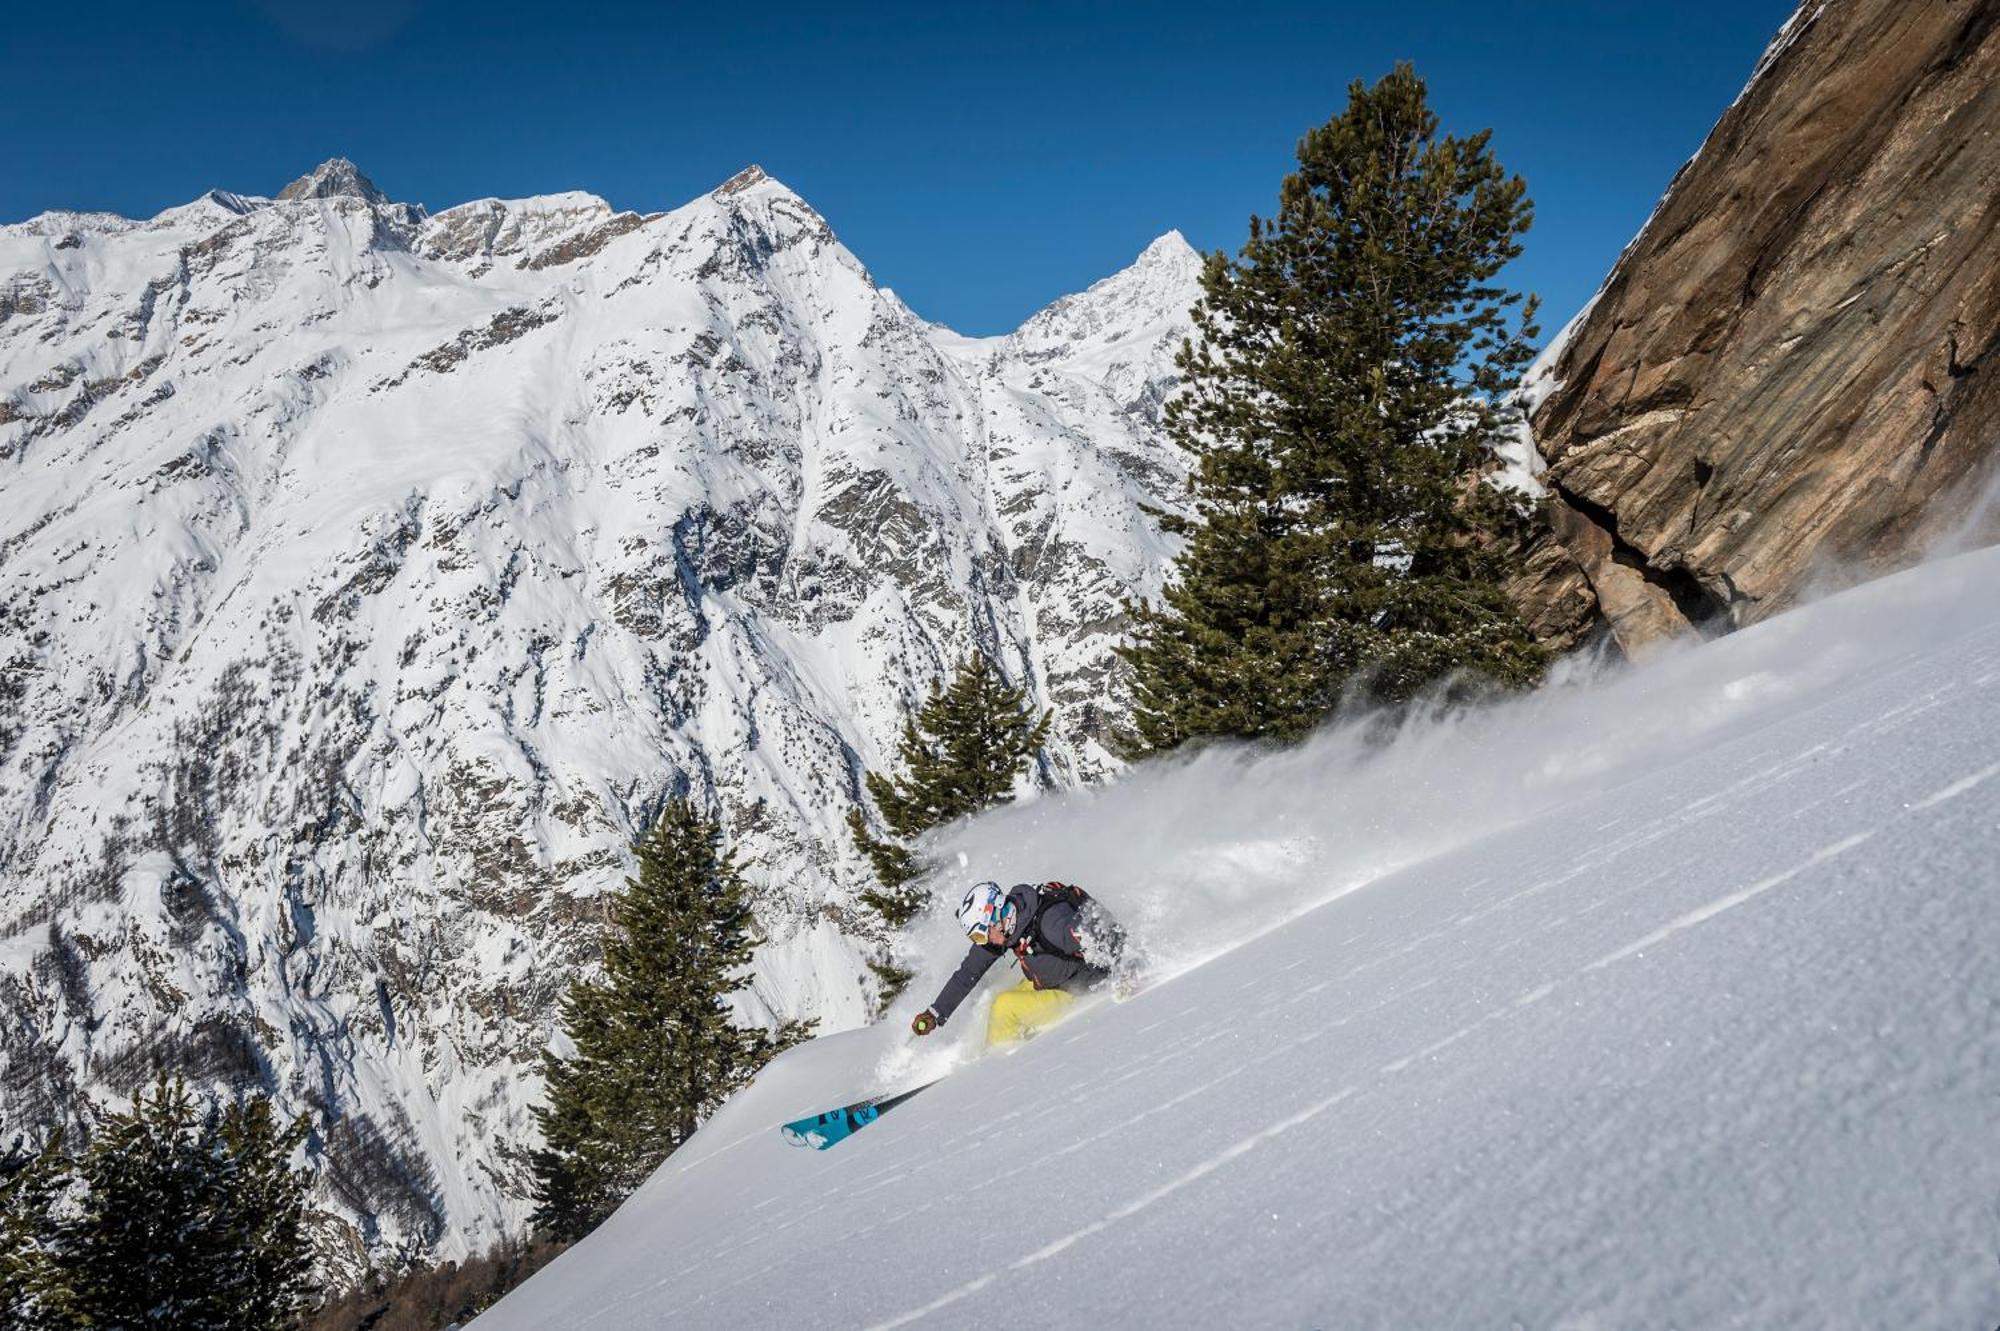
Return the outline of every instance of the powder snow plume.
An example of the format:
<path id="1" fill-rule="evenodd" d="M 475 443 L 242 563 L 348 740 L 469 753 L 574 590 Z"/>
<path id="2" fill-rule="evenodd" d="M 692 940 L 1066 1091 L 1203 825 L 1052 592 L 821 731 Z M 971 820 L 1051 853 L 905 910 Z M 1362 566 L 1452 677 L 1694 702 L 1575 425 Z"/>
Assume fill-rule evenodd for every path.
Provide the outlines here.
<path id="1" fill-rule="evenodd" d="M 986 877 L 1006 882 L 1056 879 L 1085 885 L 1133 929 L 1154 979 L 1184 972 L 1299 915 L 1413 864 L 1671 765 L 1725 737 L 1744 735 L 1811 707 L 1832 692 L 1908 661 L 1980 623 L 1996 595 L 1964 560 L 1851 593 L 1805 617 L 1794 615 L 1695 649 L 1687 644 L 1640 667 L 1567 662 L 1532 695 L 1457 714 L 1418 714 L 1387 733 L 1383 717 L 1366 715 L 1335 723 L 1298 748 L 1280 751 L 1231 744 L 1143 763 L 1111 786 L 1059 793 L 999 810 L 938 835 L 933 850 L 948 867 L 914 950 L 928 964 L 897 1007 L 902 1016 L 922 1008 L 963 951 L 949 916 L 965 885 Z M 960 1018 L 960 1040 L 978 1023 Z"/>

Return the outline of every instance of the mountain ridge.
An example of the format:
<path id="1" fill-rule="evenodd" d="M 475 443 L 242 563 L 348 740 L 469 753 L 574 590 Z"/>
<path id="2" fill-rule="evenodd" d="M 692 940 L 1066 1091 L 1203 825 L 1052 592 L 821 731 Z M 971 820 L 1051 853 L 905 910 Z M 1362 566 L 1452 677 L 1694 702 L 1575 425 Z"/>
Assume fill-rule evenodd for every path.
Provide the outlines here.
<path id="1" fill-rule="evenodd" d="M 352 164 L 308 172 L 333 192 L 286 200 L 211 193 L 140 222 L 50 214 L 0 230 L 1 658 L 21 687 L 0 699 L 0 1111 L 30 1125 L 74 1122 L 87 1094 L 118 1099 L 160 1065 L 213 1090 L 264 1089 L 313 1116 L 327 1197 L 346 1221 L 323 1240 L 336 1269 L 387 1256 L 459 1256 L 521 1224 L 520 1141 L 560 989 L 592 963 L 599 898 L 622 877 L 629 841 L 670 793 L 718 805 L 750 871 L 767 944 L 737 1010 L 748 1021 L 818 1015 L 829 1030 L 865 1019 L 875 926 L 854 904 L 865 870 L 845 838 L 862 771 L 888 762 L 902 712 L 966 649 L 985 649 L 1058 715 L 1037 788 L 1087 781 L 1117 768 L 1103 730 L 1124 678 L 1112 651 L 1126 596 L 1156 592 L 1170 548 L 1141 506 L 1171 497 L 1185 466 L 1156 430 L 1193 289 L 1162 266 L 1094 287 L 1088 345 L 1050 326 L 1030 361 L 999 344 L 975 357 L 880 286 L 806 201 L 763 173 L 646 217 L 579 193 L 474 202 L 436 213 L 362 193 Z"/>

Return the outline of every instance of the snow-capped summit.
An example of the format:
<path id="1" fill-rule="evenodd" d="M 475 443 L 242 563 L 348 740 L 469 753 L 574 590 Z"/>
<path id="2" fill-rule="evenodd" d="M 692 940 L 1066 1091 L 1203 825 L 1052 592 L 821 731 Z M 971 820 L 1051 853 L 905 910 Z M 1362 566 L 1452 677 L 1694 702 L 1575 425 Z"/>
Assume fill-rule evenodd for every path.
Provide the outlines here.
<path id="1" fill-rule="evenodd" d="M 526 1215 L 519 1155 L 558 996 L 593 960 L 603 893 L 621 882 L 630 842 L 670 792 L 714 801 L 757 889 L 764 945 L 743 1017 L 818 1016 L 828 1031 L 861 1022 L 873 1007 L 861 958 L 876 945 L 845 823 L 863 771 L 887 764 L 905 707 L 976 644 L 1057 712 L 1041 783 L 1073 784 L 1114 766 L 1103 732 L 1125 685 L 1112 651 L 1128 595 L 1156 590 L 1167 548 L 1141 507 L 1176 490 L 1183 467 L 1156 427 L 1193 288 L 1151 260 L 1079 297 L 1072 314 L 974 358 L 883 289 L 805 200 L 754 167 L 671 213 L 638 215 L 582 192 L 464 204 L 435 214 L 389 200 L 339 158 L 269 200 L 214 193 L 143 223 L 54 213 L 0 233 L 0 837 L 0 1119 L 46 1125 L 131 1091 L 160 1064 L 210 1088 L 263 1087 L 315 1119 L 328 1199 L 352 1226 L 327 1240 L 334 1252 L 454 1255 L 487 1243 Z"/>
<path id="2" fill-rule="evenodd" d="M 1139 257 L 1135 266 L 1143 268 L 1161 266 L 1184 271 L 1191 262 L 1195 271 L 1199 271 L 1202 256 L 1189 243 L 1179 228 L 1171 228 L 1148 244 Z"/>
<path id="3" fill-rule="evenodd" d="M 356 197 L 372 204 L 385 204 L 390 201 L 359 169 L 353 162 L 344 157 L 334 157 L 283 188 L 276 197 L 282 201 L 340 197 Z"/>
<path id="4" fill-rule="evenodd" d="M 699 208 L 705 203 L 721 210 L 722 216 L 739 215 L 750 218 L 773 237 L 792 241 L 809 238 L 823 244 L 837 244 L 831 226 L 817 210 L 784 183 L 753 164 L 736 174 L 691 206 Z"/>
<path id="5" fill-rule="evenodd" d="M 1110 348 L 1131 348 L 1135 342 L 1149 343 L 1163 336 L 1185 336 L 1186 308 L 1177 303 L 1197 295 L 1202 258 L 1175 229 L 1150 242 L 1131 266 L 1092 285 L 1087 291 L 1060 299 L 1031 318 L 1005 342 L 1008 353 L 1030 359 L 1087 348 L 1095 359 L 1103 359 Z"/>
<path id="6" fill-rule="evenodd" d="M 588 192 L 574 191 L 510 200 L 487 198 L 462 204 L 428 217 L 416 247 L 428 258 L 470 264 L 481 276 L 499 261 L 510 267 L 547 268 L 585 256 L 582 249 L 593 242 L 597 247 L 645 220 L 635 213 L 616 213 L 607 201 Z"/>

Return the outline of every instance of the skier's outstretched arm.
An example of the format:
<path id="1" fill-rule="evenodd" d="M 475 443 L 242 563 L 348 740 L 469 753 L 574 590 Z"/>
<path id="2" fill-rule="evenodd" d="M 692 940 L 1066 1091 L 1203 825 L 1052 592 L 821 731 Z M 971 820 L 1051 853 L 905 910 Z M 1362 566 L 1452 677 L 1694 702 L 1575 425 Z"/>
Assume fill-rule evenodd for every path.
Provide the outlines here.
<path id="1" fill-rule="evenodd" d="M 1004 953 L 1005 949 L 987 944 L 974 944 L 951 977 L 946 982 L 932 1004 L 912 1022 L 912 1030 L 922 1036 L 946 1021 L 976 986 L 993 963 Z"/>

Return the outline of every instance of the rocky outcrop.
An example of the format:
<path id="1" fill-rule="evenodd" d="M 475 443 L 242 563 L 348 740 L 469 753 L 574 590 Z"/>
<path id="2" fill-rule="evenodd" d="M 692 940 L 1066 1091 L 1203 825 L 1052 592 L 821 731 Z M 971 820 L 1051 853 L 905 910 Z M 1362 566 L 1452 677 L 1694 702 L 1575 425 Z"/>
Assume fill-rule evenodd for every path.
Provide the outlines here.
<path id="1" fill-rule="evenodd" d="M 1940 539 L 1991 518 L 1975 510 L 1993 475 L 2000 424 L 2000 366 L 1989 361 L 2000 328 L 2000 5 L 1990 0 L 1830 0 L 1797 13 L 1583 314 L 1541 366 L 1531 419 L 1551 495 L 1551 531 L 1514 591 L 1543 638 L 1565 645 L 1600 627 L 1630 652 L 1691 628 L 1735 628 L 1781 611 L 1812 586 L 1876 574 L 1917 560 Z"/>

